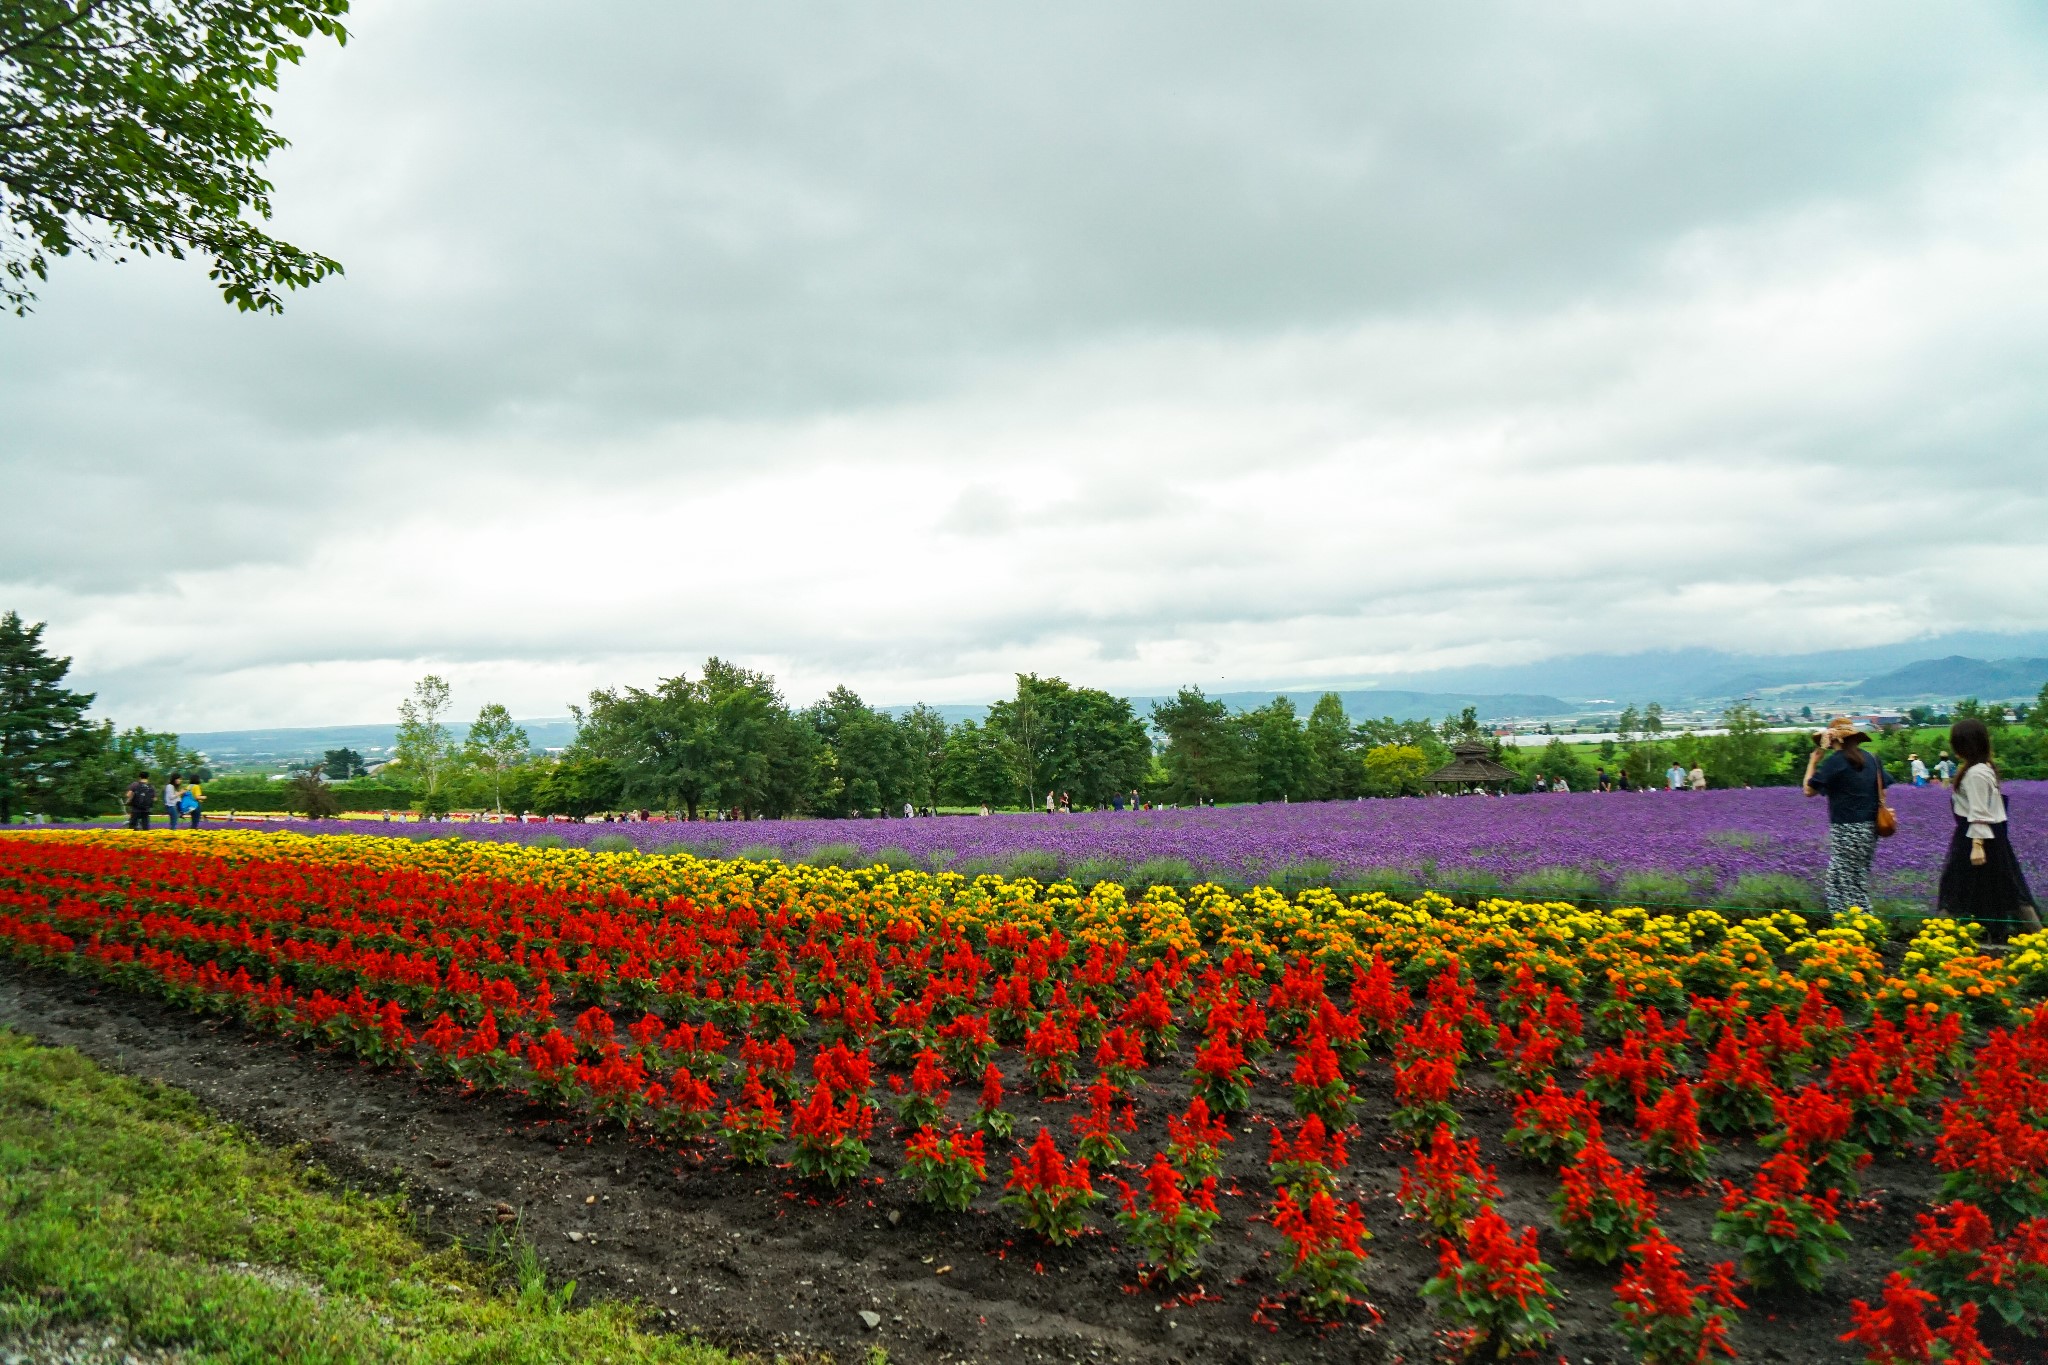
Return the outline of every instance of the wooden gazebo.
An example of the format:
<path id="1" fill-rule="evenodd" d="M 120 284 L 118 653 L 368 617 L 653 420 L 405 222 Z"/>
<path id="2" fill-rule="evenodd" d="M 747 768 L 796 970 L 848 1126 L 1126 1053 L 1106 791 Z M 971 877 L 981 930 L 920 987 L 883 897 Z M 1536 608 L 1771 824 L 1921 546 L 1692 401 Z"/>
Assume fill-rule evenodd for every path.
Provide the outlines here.
<path id="1" fill-rule="evenodd" d="M 1476 741 L 1466 741 L 1452 745 L 1453 761 L 1426 776 L 1424 780 L 1433 784 L 1482 786 L 1513 781 L 1517 776 L 1513 771 L 1492 758 L 1485 743 Z"/>

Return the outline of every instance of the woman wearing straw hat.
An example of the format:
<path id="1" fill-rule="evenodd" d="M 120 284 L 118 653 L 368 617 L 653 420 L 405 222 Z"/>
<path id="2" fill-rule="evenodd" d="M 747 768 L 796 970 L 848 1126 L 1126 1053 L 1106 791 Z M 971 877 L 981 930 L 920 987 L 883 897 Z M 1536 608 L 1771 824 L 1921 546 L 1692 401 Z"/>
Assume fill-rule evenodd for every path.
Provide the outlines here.
<path id="1" fill-rule="evenodd" d="M 1951 796 L 1955 829 L 1939 883 L 1938 911 L 1941 915 L 1982 924 L 1989 942 L 2005 942 L 2016 923 L 2031 932 L 2041 927 L 2035 901 L 2008 837 L 2007 809 L 1992 756 L 1990 732 L 1982 720 L 1968 717 L 1953 724 L 1949 744 L 1962 761 Z"/>
<path id="2" fill-rule="evenodd" d="M 1881 762 L 1861 748 L 1870 738 L 1846 717 L 1836 717 L 1817 737 L 1802 783 L 1807 797 L 1826 795 L 1829 809 L 1829 857 L 1825 885 L 1828 914 L 1836 916 L 1851 908 L 1870 909 L 1869 876 L 1878 833 L 1884 775 Z"/>

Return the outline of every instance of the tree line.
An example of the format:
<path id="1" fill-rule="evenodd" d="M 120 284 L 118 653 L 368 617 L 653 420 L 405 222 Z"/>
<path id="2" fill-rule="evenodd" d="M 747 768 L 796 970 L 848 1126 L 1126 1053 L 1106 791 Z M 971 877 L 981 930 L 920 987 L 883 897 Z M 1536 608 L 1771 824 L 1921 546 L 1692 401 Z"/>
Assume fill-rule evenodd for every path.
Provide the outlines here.
<path id="1" fill-rule="evenodd" d="M 1288 696 L 1242 711 L 1189 686 L 1140 715 L 1129 699 L 1028 672 L 981 716 L 952 722 L 928 704 L 897 711 L 874 707 L 842 685 L 808 707 L 789 704 L 770 675 L 712 657 L 700 668 L 641 687 L 598 689 L 576 708 L 577 737 L 562 753 L 539 754 L 503 704 L 485 704 L 458 740 L 448 683 L 429 675 L 400 703 L 394 759 L 371 777 L 360 754 L 337 749 L 284 784 L 233 775 L 208 789 L 217 806 L 262 805 L 320 814 L 337 808 L 486 809 L 580 816 L 641 807 L 699 815 L 851 817 L 944 807 L 1043 808 L 1047 796 L 1081 810 L 1137 800 L 1179 805 L 1418 795 L 1457 742 L 1480 742 L 1528 788 L 1539 773 L 1584 792 L 1600 770 L 1653 786 L 1671 762 L 1702 766 L 1714 786 L 1766 785 L 1794 781 L 1810 744 L 1805 734 L 1772 734 L 1756 709 L 1739 703 L 1722 715 L 1725 735 L 1669 734 L 1658 704 L 1624 710 L 1613 741 L 1505 747 L 1468 708 L 1443 720 L 1350 719 L 1338 695 L 1325 692 L 1304 716 Z M 48 654 L 38 625 L 0 615 L 0 821 L 28 812 L 64 817 L 113 812 L 136 770 L 210 777 L 205 761 L 173 735 L 88 718 L 93 696 L 63 687 L 71 661 Z M 2002 708 L 1959 702 L 1952 714 L 1981 714 L 2000 727 L 2001 766 L 2014 776 L 2048 776 L 2048 687 L 2026 726 L 2004 726 Z M 1931 763 L 1940 746 L 1937 729 L 1880 734 L 1873 747 L 1896 772 L 1916 745 Z"/>

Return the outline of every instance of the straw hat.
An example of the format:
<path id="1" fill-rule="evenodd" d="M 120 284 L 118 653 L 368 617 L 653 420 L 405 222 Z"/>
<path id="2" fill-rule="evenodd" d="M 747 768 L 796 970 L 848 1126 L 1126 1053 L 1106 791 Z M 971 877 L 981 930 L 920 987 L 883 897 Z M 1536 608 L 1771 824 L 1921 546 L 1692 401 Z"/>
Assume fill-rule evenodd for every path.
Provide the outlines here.
<path id="1" fill-rule="evenodd" d="M 1872 738 L 1865 732 L 1859 729 L 1848 716 L 1837 716 L 1830 721 L 1825 732 L 1835 743 L 1839 744 L 1853 740 L 1867 742 Z"/>

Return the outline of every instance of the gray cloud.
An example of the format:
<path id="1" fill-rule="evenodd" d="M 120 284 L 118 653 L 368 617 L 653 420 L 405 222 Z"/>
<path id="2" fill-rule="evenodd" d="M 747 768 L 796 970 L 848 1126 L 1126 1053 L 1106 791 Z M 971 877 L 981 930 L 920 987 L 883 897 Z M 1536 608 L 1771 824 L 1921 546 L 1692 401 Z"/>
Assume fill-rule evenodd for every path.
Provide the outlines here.
<path id="1" fill-rule="evenodd" d="M 189 724 L 381 714 L 407 675 L 444 666 L 536 711 L 595 684 L 733 654 L 783 670 L 796 694 L 848 676 L 874 694 L 967 697 L 1028 666 L 1151 688 L 1203 671 L 1306 678 L 1559 650 L 1712 642 L 1849 643 L 1943 627 L 2048 625 L 2037 596 L 2003 575 L 2041 549 L 2043 292 L 2048 286 L 2048 28 L 2034 6 L 1307 6 L 1149 5 L 894 9 L 885 21 L 845 7 L 383 3 L 361 6 L 355 41 L 288 76 L 278 120 L 297 145 L 276 164 L 282 230 L 350 267 L 274 320 L 232 315 L 191 264 L 62 265 L 33 320 L 0 326 L 0 595 L 41 616 L 123 714 Z"/>

